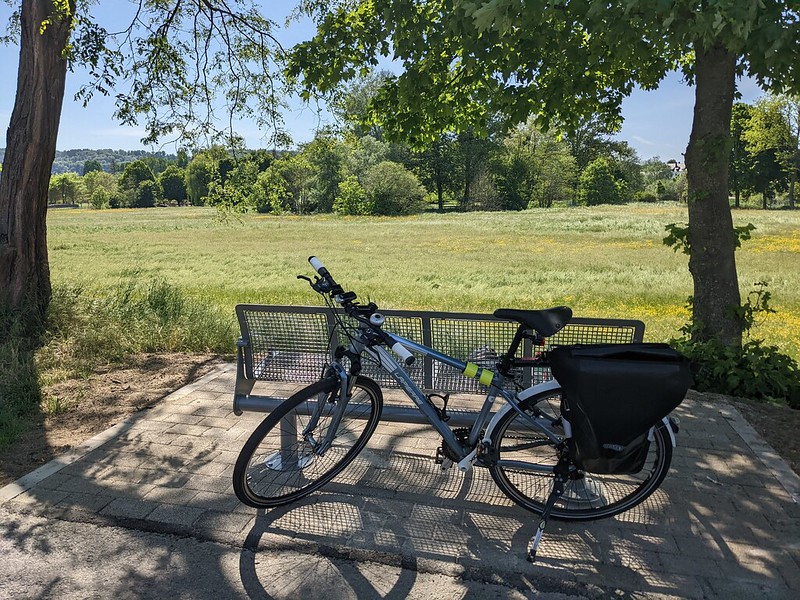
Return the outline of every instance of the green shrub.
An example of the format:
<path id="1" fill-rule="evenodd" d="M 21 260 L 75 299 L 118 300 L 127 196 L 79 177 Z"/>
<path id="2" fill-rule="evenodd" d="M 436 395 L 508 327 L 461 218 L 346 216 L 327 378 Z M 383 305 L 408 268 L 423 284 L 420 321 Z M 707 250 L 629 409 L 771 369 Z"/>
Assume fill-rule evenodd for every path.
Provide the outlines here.
<path id="1" fill-rule="evenodd" d="M 162 198 L 162 192 L 157 182 L 153 181 L 143 181 L 138 186 L 133 194 L 131 202 L 131 208 L 137 208 L 154 207 Z"/>
<path id="2" fill-rule="evenodd" d="M 90 203 L 93 208 L 98 210 L 108 208 L 110 200 L 110 194 L 104 189 L 100 188 L 95 190 L 90 199 Z"/>
<path id="3" fill-rule="evenodd" d="M 800 367 L 791 357 L 781 353 L 777 347 L 767 345 L 761 340 L 752 340 L 745 343 L 740 349 L 725 346 L 716 342 L 702 342 L 683 340 L 677 341 L 673 340 L 675 347 L 693 361 L 694 367 L 694 389 L 764 401 L 784 401 L 793 408 L 800 409 Z"/>
<path id="4" fill-rule="evenodd" d="M 580 204 L 589 206 L 603 204 L 621 204 L 625 201 L 626 186 L 625 182 L 615 177 L 611 163 L 605 158 L 601 157 L 589 163 L 579 178 L 578 200 Z"/>
<path id="5" fill-rule="evenodd" d="M 647 190 L 642 190 L 635 192 L 633 198 L 635 202 L 656 202 L 658 199 L 655 193 Z"/>
<path id="6" fill-rule="evenodd" d="M 777 347 L 765 344 L 763 340 L 748 340 L 740 347 L 733 347 L 722 344 L 715 340 L 705 341 L 694 339 L 697 332 L 702 329 L 691 321 L 681 329 L 684 337 L 671 340 L 671 344 L 693 362 L 694 390 L 713 392 L 756 400 L 785 402 L 793 408 L 800 409 L 800 369 L 794 359 L 780 352 Z M 744 333 L 748 334 L 755 323 L 758 315 L 775 312 L 769 305 L 771 297 L 765 282 L 757 282 L 740 307 L 736 308 L 735 314 L 742 321 Z M 753 228 L 751 224 L 739 229 L 738 233 L 748 237 Z M 692 297 L 687 304 L 691 309 Z"/>
<path id="7" fill-rule="evenodd" d="M 161 189 L 163 190 L 163 198 L 168 201 L 174 201 L 180 206 L 187 200 L 187 192 L 185 182 L 185 171 L 174 165 L 170 165 L 159 175 L 157 180 Z"/>
<path id="8" fill-rule="evenodd" d="M 381 215 L 406 215 L 420 213 L 424 208 L 424 197 L 425 191 L 418 179 L 414 174 L 398 163 L 388 161 L 384 161 L 370 168 L 365 175 L 363 185 L 372 208 L 371 209 L 372 214 Z"/>
<path id="9" fill-rule="evenodd" d="M 372 207 L 368 200 L 366 192 L 355 176 L 350 176 L 338 184 L 338 193 L 336 199 L 333 204 L 333 210 L 336 214 L 345 215 L 366 215 L 372 213 Z"/>

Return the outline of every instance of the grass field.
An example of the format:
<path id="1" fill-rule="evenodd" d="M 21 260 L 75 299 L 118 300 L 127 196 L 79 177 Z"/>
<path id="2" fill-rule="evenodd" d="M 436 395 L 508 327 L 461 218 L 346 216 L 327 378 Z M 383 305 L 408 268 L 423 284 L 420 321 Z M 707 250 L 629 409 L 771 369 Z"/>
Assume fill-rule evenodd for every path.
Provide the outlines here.
<path id="1" fill-rule="evenodd" d="M 571 305 L 576 315 L 640 319 L 646 323 L 647 339 L 658 342 L 674 336 L 689 314 L 683 306 L 692 286 L 686 257 L 662 245 L 665 224 L 687 222 L 686 208 L 673 205 L 630 205 L 586 208 L 558 208 L 509 213 L 430 214 L 409 218 L 282 217 L 247 215 L 238 220 L 221 221 L 213 208 L 181 208 L 93 211 L 84 209 L 51 211 L 47 217 L 52 278 L 58 289 L 81 288 L 87 296 L 101 296 L 132 281 L 164 280 L 193 299 L 221 310 L 232 322 L 235 303 L 318 304 L 320 300 L 295 275 L 311 273 L 306 258 L 317 254 L 343 285 L 387 308 L 490 312 L 499 307 L 538 308 L 561 304 Z M 767 317 L 753 333 L 800 359 L 800 212 L 741 210 L 733 213 L 737 226 L 752 222 L 758 229 L 736 254 L 743 296 L 756 281 L 767 281 L 776 313 Z"/>

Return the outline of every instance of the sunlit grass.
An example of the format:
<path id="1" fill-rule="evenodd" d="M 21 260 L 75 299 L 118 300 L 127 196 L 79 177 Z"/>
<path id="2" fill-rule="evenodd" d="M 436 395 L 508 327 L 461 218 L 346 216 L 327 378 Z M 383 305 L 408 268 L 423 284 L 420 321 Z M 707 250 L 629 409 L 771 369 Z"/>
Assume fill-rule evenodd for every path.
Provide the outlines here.
<path id="1" fill-rule="evenodd" d="M 489 312 L 499 307 L 540 308 L 564 303 L 572 306 L 576 315 L 644 320 L 649 340 L 665 340 L 675 335 L 688 316 L 684 303 L 693 290 L 686 257 L 662 245 L 665 224 L 687 220 L 685 207 L 670 205 L 631 205 L 622 207 L 558 208 L 509 213 L 431 214 L 405 218 L 282 217 L 247 215 L 236 221 L 221 222 L 212 208 L 187 208 L 98 211 L 55 211 L 48 216 L 51 269 L 55 285 L 72 285 L 97 294 L 133 279 L 163 279 L 198 301 L 233 317 L 233 305 L 242 302 L 273 304 L 318 304 L 318 298 L 294 275 L 311 273 L 306 258 L 315 253 L 345 286 L 387 308 Z M 798 358 L 800 354 L 800 215 L 796 212 L 743 210 L 733 213 L 738 226 L 753 221 L 757 229 L 736 255 L 743 296 L 756 281 L 768 281 L 777 314 L 771 315 L 754 332 Z"/>

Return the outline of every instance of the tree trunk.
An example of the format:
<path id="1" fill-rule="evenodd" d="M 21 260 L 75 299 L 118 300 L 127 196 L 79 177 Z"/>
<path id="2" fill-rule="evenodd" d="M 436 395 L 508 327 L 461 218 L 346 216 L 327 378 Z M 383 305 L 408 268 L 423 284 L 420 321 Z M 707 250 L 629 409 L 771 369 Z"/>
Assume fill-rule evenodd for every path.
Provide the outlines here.
<path id="1" fill-rule="evenodd" d="M 798 112 L 794 116 L 795 126 L 793 144 L 793 156 L 791 161 L 790 180 L 788 199 L 789 209 L 795 209 L 795 189 L 800 169 L 800 100 L 795 100 L 794 104 Z"/>
<path id="2" fill-rule="evenodd" d="M 693 320 L 695 326 L 694 339 L 698 341 L 716 340 L 728 346 L 742 346 L 742 321 L 733 312 L 741 303 L 735 260 L 736 240 L 728 198 L 729 135 L 735 84 L 736 57 L 718 44 L 710 48 L 696 47 L 695 76 L 696 89 L 692 131 L 685 156 L 687 168 L 690 258 L 689 267 L 694 281 Z"/>
<path id="3" fill-rule="evenodd" d="M 7 134 L 6 149 L 0 181 L 0 308 L 5 319 L 12 314 L 21 314 L 41 323 L 50 300 L 51 292 L 46 236 L 46 218 L 49 179 L 54 158 L 65 85 L 67 62 L 63 55 L 70 32 L 71 16 L 74 12 L 75 0 L 68 0 L 69 15 L 57 15 L 53 0 L 26 0 L 22 3 L 21 22 L 21 43 L 16 98 Z M 48 18 L 50 22 L 42 32 L 42 23 Z"/>

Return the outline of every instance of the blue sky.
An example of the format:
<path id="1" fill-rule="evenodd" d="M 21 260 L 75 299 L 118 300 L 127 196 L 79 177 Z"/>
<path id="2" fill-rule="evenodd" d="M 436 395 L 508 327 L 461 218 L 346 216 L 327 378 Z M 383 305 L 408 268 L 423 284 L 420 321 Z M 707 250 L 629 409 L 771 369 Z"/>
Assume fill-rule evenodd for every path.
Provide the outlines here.
<path id="1" fill-rule="evenodd" d="M 624 123 L 618 137 L 629 142 L 643 160 L 654 156 L 681 161 L 690 134 L 693 105 L 693 89 L 684 84 L 678 74 L 671 74 L 662 83 L 658 90 L 645 92 L 636 90 L 623 104 Z M 58 149 L 87 148 L 140 149 L 157 150 L 161 147 L 144 147 L 139 141 L 143 135 L 143 129 L 121 126 L 113 120 L 113 98 L 95 97 L 86 108 L 72 98 L 83 82 L 86 74 L 77 71 L 68 74 L 67 86 L 57 144 Z M 290 108 L 284 115 L 286 127 L 296 144 L 311 140 L 315 128 L 330 121 L 331 117 L 325 112 L 305 105 L 297 98 L 289 100 Z M 0 78 L 7 83 L 0 97 L 0 127 L 6 128 L 13 108 L 14 96 L 13 92 L 17 74 L 18 48 L 0 45 Z M 313 35 L 313 26 L 305 21 L 277 34 L 285 46 Z M 120 9 L 124 4 L 122 0 L 113 0 L 114 14 L 101 14 L 110 8 L 112 2 L 102 3 L 94 10 L 99 22 L 107 25 L 110 20 L 124 20 L 126 11 Z M 239 130 L 251 149 L 263 146 L 262 135 L 254 126 L 244 123 Z M 291 4 L 283 2 L 267 2 L 267 11 L 276 23 L 283 23 Z M 752 102 L 763 94 L 751 80 L 743 80 L 739 86 L 743 101 Z M 0 25 L 6 22 L 10 9 L 6 4 L 0 4 Z M 164 151 L 173 152 L 175 146 L 165 146 Z"/>

